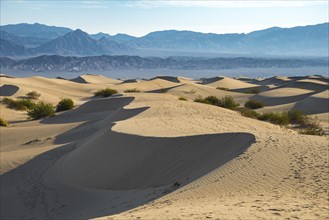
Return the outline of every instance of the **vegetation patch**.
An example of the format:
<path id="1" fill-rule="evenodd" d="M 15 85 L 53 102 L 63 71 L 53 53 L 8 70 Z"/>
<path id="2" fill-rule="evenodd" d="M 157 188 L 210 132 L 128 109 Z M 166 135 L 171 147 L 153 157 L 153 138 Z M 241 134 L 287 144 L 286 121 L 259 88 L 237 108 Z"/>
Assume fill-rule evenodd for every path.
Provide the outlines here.
<path id="1" fill-rule="evenodd" d="M 140 91 L 140 90 L 136 88 L 131 88 L 133 89 L 127 89 L 123 91 L 126 93 L 139 93 Z"/>
<path id="2" fill-rule="evenodd" d="M 22 111 L 24 111 L 32 109 L 35 105 L 35 103 L 30 99 L 26 99 L 20 98 L 16 100 L 9 98 L 6 97 L 5 99 L 4 97 L 2 101 L 8 108 L 17 110 Z"/>
<path id="3" fill-rule="evenodd" d="M 74 103 L 72 99 L 68 98 L 64 98 L 60 100 L 56 107 L 56 111 L 58 112 L 63 111 L 70 110 L 74 108 Z"/>
<path id="4" fill-rule="evenodd" d="M 99 90 L 93 94 L 96 96 L 108 97 L 118 93 L 118 91 L 114 89 L 108 88 L 103 89 Z"/>
<path id="5" fill-rule="evenodd" d="M 36 104 L 35 105 L 32 109 L 28 110 L 28 116 L 32 119 L 37 119 L 44 118 L 49 116 L 53 116 L 55 113 L 55 108 L 52 104 L 46 103 L 42 101 L 41 101 Z"/>
<path id="6" fill-rule="evenodd" d="M 257 109 L 265 107 L 263 106 L 265 105 L 261 102 L 256 100 L 248 100 L 245 104 L 244 106 L 249 109 Z"/>
<path id="7" fill-rule="evenodd" d="M 26 93 L 26 97 L 29 99 L 37 100 L 41 95 L 41 94 L 36 91 L 33 91 Z"/>
<path id="8" fill-rule="evenodd" d="M 321 136 L 325 134 L 324 130 L 323 129 L 320 125 L 319 121 L 317 117 L 312 117 L 308 116 L 301 111 L 299 110 L 294 110 L 282 112 L 259 113 L 253 110 L 246 108 L 240 108 L 236 110 L 242 115 L 242 116 L 270 122 L 277 125 L 286 126 L 293 124 L 296 125 L 296 129 L 302 134 L 313 135 L 317 135 Z"/>
<path id="9" fill-rule="evenodd" d="M 215 96 L 209 96 L 205 98 L 199 97 L 197 98 L 193 101 L 197 102 L 214 105 L 217 106 L 233 110 L 234 109 L 235 109 L 240 105 L 234 101 L 233 97 L 229 96 L 225 96 L 220 99 Z"/>
<path id="10" fill-rule="evenodd" d="M 229 88 L 221 87 L 217 87 L 216 89 L 225 91 L 229 91 Z"/>
<path id="11" fill-rule="evenodd" d="M 245 93 L 250 94 L 256 94 L 260 93 L 260 88 L 252 88 L 250 89 Z"/>
<path id="12" fill-rule="evenodd" d="M 288 112 L 271 112 L 269 113 L 264 113 L 259 116 L 258 119 L 264 121 L 268 121 L 274 124 L 281 125 L 287 125 L 291 122 L 290 121 L 289 117 Z"/>
<path id="13" fill-rule="evenodd" d="M 240 113 L 242 116 L 251 118 L 258 119 L 260 116 L 261 115 L 257 112 L 256 111 L 245 108 L 240 108 L 238 109 L 237 109 Z"/>
<path id="14" fill-rule="evenodd" d="M 0 126 L 6 127 L 10 125 L 11 124 L 4 119 L 0 117 Z"/>
<path id="15" fill-rule="evenodd" d="M 179 97 L 178 99 L 183 101 L 187 101 L 187 99 L 183 97 Z"/>

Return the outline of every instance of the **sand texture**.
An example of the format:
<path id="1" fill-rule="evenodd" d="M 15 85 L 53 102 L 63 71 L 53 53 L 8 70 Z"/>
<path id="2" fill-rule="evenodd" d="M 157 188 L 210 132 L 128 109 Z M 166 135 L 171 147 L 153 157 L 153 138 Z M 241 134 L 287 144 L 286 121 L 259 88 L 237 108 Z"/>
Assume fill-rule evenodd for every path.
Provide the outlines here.
<path id="1" fill-rule="evenodd" d="M 241 116 L 238 112 L 210 105 L 193 102 L 195 98 L 213 95 L 218 97 L 231 96 L 242 105 L 249 99 L 263 100 L 265 107 L 258 112 L 281 111 L 297 109 L 318 117 L 325 131 L 329 130 L 329 107 L 328 78 L 317 76 L 295 77 L 275 77 L 267 79 L 233 79 L 224 77 L 196 80 L 179 77 L 160 76 L 149 80 L 117 80 L 98 75 L 83 75 L 74 79 L 46 78 L 42 77 L 14 78 L 1 75 L 0 97 L 18 98 L 33 90 L 42 94 L 39 99 L 56 105 L 61 98 L 66 97 L 73 99 L 76 106 L 73 110 L 58 113 L 54 116 L 38 120 L 28 120 L 27 112 L 13 110 L 0 103 L 1 116 L 12 124 L 8 127 L 0 127 L 1 202 L 0 219 L 329 219 L 329 166 L 328 135 L 323 136 L 303 135 L 294 130 L 254 119 Z M 107 87 L 117 89 L 119 94 L 108 98 L 94 97 L 93 92 Z M 251 88 L 260 88 L 259 94 L 244 93 Z M 141 92 L 125 93 L 125 90 L 135 88 Z M 188 101 L 183 101 L 178 98 L 183 96 Z M 229 88 L 223 90 L 216 87 Z"/>

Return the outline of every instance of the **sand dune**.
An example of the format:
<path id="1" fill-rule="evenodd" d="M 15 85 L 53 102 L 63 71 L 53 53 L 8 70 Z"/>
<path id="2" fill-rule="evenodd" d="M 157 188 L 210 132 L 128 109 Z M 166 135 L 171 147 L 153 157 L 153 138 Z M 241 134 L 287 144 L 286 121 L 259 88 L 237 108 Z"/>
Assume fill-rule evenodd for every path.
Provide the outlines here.
<path id="1" fill-rule="evenodd" d="M 116 84 L 122 82 L 122 81 L 105 77 L 101 75 L 100 75 L 86 74 L 88 75 L 83 75 L 76 78 L 69 80 L 71 81 L 79 83 L 85 83 L 102 84 Z"/>
<path id="2" fill-rule="evenodd" d="M 180 83 L 180 81 L 178 77 L 166 76 L 158 76 L 149 80 L 160 79 L 165 80 L 176 83 Z"/>
<path id="3" fill-rule="evenodd" d="M 258 85 L 253 84 L 244 82 L 242 81 L 226 77 L 213 77 L 215 78 L 204 79 L 203 78 L 202 83 L 216 88 L 217 87 L 221 87 L 231 89 L 236 89 L 247 88 L 258 87 Z"/>
<path id="4" fill-rule="evenodd" d="M 14 86 L 20 89 L 10 97 L 19 97 L 32 90 L 42 93 L 41 99 L 54 103 L 65 95 L 75 100 L 78 107 L 49 118 L 33 121 L 26 120 L 26 113 L 8 109 L 0 103 L 1 116 L 14 123 L 8 127 L 0 127 L 1 203 L 1 219 L 153 219 L 203 219 L 208 218 L 231 219 L 327 219 L 329 211 L 327 194 L 328 184 L 327 137 L 302 135 L 292 130 L 242 116 L 234 111 L 191 101 L 198 96 L 214 95 L 220 97 L 231 95 L 242 104 L 248 99 L 258 97 L 270 104 L 263 109 L 279 111 L 283 109 L 300 108 L 325 118 L 329 111 L 328 100 L 328 90 L 323 90 L 325 84 L 306 78 L 288 81 L 289 86 L 280 85 L 257 95 L 221 90 L 210 84 L 201 84 L 191 79 L 177 78 L 178 82 L 170 78 L 124 83 L 109 83 L 111 79 L 101 81 L 99 76 L 87 76 L 89 83 L 81 84 L 67 80 L 38 77 L 22 78 L 1 78 L 1 86 L 10 85 L 9 90 Z M 120 95 L 108 98 L 92 97 L 94 91 L 106 87 L 114 88 L 121 92 L 126 89 L 137 88 L 143 92 Z M 211 83 L 228 82 L 221 87 L 244 88 L 245 82 L 228 79 L 217 80 Z M 187 97 L 190 101 L 177 100 L 179 96 Z M 156 93 L 157 90 L 166 90 L 166 93 Z"/>

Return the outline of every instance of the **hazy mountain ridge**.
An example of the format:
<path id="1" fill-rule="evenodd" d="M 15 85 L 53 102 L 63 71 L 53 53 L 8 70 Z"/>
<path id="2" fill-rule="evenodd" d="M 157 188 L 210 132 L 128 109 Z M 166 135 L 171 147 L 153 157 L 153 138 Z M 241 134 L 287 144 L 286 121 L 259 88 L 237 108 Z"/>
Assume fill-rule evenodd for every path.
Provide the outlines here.
<path id="1" fill-rule="evenodd" d="M 37 24 L 30 25 L 26 24 L 10 25 L 1 26 L 1 56 L 33 56 L 46 54 L 52 55 L 88 56 L 111 55 L 117 55 L 128 54 L 141 55 L 147 52 L 148 56 L 152 56 L 152 52 L 165 51 L 195 53 L 241 54 L 257 56 L 267 55 L 308 56 L 328 56 L 328 37 L 328 23 L 322 24 L 305 26 L 290 28 L 282 28 L 276 27 L 252 32 L 248 34 L 208 34 L 190 31 L 185 31 L 169 30 L 152 32 L 142 37 L 136 37 L 124 34 L 111 35 L 103 33 L 90 35 L 78 29 L 73 32 L 71 29 L 59 27 L 53 27 Z M 39 45 L 33 48 L 25 48 L 32 45 Z M 9 49 L 15 47 L 15 52 Z M 40 45 L 37 44 L 41 41 L 45 41 Z M 49 37 L 54 37 L 59 35 L 60 36 L 52 39 Z M 33 37 L 37 35 L 40 39 Z M 10 45 L 7 41 L 11 41 Z"/>
<path id="2" fill-rule="evenodd" d="M 238 58 L 210 58 L 200 59 L 185 57 L 181 58 L 177 57 L 161 58 L 142 58 L 138 56 L 108 56 L 76 57 L 70 57 L 54 55 L 49 56 L 44 55 L 38 57 L 20 60 L 15 60 L 4 57 L 0 58 L 1 68 L 6 69 L 40 72 L 49 71 L 62 71 L 69 72 L 92 71 L 107 71 L 117 69 L 178 69 L 185 70 L 220 69 L 243 68 L 256 68 L 260 67 L 269 68 L 274 67 L 291 68 L 307 66 L 328 66 L 328 60 L 323 58 L 324 59 L 270 59 L 246 58 L 242 57 Z"/>

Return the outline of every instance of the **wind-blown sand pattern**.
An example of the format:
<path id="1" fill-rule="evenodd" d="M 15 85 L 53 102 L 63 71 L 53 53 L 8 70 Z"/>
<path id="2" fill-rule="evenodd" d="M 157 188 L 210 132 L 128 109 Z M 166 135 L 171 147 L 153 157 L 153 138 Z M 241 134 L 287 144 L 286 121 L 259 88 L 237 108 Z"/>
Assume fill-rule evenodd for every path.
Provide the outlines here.
<path id="1" fill-rule="evenodd" d="M 298 109 L 319 117 L 325 130 L 329 130 L 328 119 L 329 115 L 328 78 L 317 76 L 289 78 L 278 77 L 262 80 L 242 80 L 219 77 L 201 81 L 178 77 L 157 77 L 150 80 L 136 80 L 122 81 L 95 75 L 85 75 L 73 80 L 50 79 L 42 77 L 16 78 L 1 77 L 1 97 L 20 97 L 33 90 L 42 94 L 39 99 L 55 104 L 63 97 L 73 98 L 77 106 L 74 110 L 58 113 L 53 117 L 35 121 L 27 120 L 26 112 L 11 110 L 0 103 L 1 116 L 12 124 L 8 127 L 1 127 L 1 219 L 204 219 L 329 219 L 328 187 L 329 183 L 328 136 L 302 135 L 293 130 L 242 116 L 237 112 L 191 101 L 199 96 L 215 95 L 219 98 L 229 94 L 242 105 L 249 99 L 263 100 L 266 106 L 258 111 L 278 111 Z M 107 98 L 92 97 L 94 92 L 105 87 L 116 89 L 122 94 Z M 260 87 L 262 92 L 258 94 L 248 94 L 240 92 L 253 87 Z M 124 89 L 139 89 L 141 93 L 124 93 Z M 220 90 L 215 87 L 226 87 L 229 91 Z M 185 97 L 189 101 L 181 101 L 177 97 Z"/>

